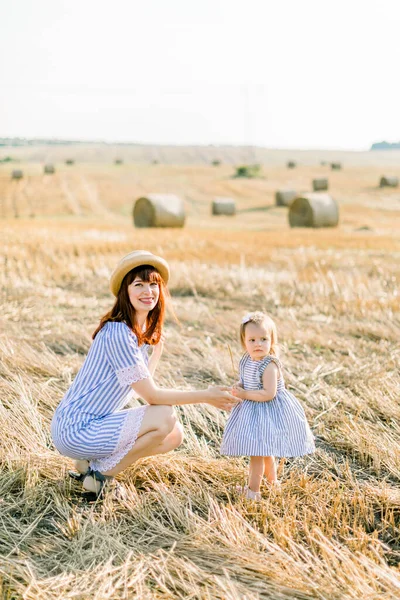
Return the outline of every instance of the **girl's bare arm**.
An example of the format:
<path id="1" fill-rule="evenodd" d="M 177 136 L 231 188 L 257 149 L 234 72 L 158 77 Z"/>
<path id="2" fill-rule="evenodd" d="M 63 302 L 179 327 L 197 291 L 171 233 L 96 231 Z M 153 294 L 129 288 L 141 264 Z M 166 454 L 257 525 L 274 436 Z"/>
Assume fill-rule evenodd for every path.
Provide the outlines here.
<path id="1" fill-rule="evenodd" d="M 277 388 L 277 384 L 279 376 L 279 369 L 275 363 L 271 362 L 267 366 L 264 371 L 262 379 L 263 385 L 263 390 L 245 390 L 237 386 L 231 392 L 243 400 L 250 400 L 258 402 L 264 402 L 272 400 L 276 396 Z"/>

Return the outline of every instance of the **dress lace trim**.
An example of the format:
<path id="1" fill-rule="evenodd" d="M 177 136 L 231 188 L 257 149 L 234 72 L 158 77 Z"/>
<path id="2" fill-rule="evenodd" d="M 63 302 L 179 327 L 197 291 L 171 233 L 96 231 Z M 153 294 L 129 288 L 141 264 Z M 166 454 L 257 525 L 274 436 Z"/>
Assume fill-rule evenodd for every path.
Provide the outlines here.
<path id="1" fill-rule="evenodd" d="M 133 447 L 136 441 L 147 406 L 146 405 L 128 411 L 123 425 L 115 452 L 109 456 L 103 459 L 96 459 L 91 461 L 90 466 L 93 469 L 102 472 L 108 471 L 114 468 Z"/>
<path id="2" fill-rule="evenodd" d="M 150 373 L 146 365 L 139 362 L 138 364 L 130 366 L 120 369 L 116 371 L 116 375 L 120 385 L 124 387 L 140 380 L 145 379 L 150 377 Z"/>

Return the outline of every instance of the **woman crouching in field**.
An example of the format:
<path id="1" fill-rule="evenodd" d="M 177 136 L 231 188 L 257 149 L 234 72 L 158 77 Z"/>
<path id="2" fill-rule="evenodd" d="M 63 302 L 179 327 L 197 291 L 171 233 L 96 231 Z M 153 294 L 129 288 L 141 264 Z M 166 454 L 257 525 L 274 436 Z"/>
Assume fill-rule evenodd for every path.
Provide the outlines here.
<path id="1" fill-rule="evenodd" d="M 106 484 L 110 484 L 115 476 L 140 458 L 165 453 L 179 446 L 183 438 L 182 426 L 177 421 L 172 405 L 207 403 L 221 409 L 230 410 L 240 400 L 228 392 L 229 388 L 215 387 L 197 391 L 184 391 L 157 388 L 152 378 L 163 350 L 163 329 L 166 289 L 169 277 L 169 267 L 165 260 L 146 251 L 133 251 L 120 261 L 111 276 L 110 285 L 116 300 L 112 309 L 104 315 L 93 335 L 93 343 L 85 360 L 73 383 L 57 408 L 51 426 L 53 441 L 60 453 L 76 460 L 76 467 L 79 472 L 75 477 L 83 482 L 83 488 L 97 496 L 103 493 Z M 148 405 L 122 410 L 132 393 L 132 388 Z M 124 496 L 124 489 L 113 481 L 114 490 Z M 154 347 L 149 360 L 147 352 L 149 345 Z"/>

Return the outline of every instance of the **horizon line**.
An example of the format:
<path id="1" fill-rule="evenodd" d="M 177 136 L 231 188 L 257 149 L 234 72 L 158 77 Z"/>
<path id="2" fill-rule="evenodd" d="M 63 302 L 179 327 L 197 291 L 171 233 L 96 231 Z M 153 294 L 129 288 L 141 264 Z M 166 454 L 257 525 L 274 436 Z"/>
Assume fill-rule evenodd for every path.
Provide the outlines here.
<path id="1" fill-rule="evenodd" d="M 4 141 L 17 141 L 17 140 L 34 143 L 59 143 L 60 145 L 85 144 L 119 145 L 134 146 L 182 147 L 222 148 L 249 148 L 276 151 L 329 151 L 352 152 L 370 152 L 374 144 L 386 143 L 385 140 L 377 142 L 372 142 L 369 148 L 350 148 L 313 146 L 303 147 L 296 146 L 272 147 L 255 144 L 245 143 L 238 144 L 234 143 L 200 143 L 192 142 L 188 143 L 170 142 L 154 142 L 113 140 L 101 139 L 70 139 L 62 137 L 30 137 L 16 135 L 12 136 L 0 136 L 0 143 Z M 390 145 L 400 143 L 398 142 L 386 142 Z"/>

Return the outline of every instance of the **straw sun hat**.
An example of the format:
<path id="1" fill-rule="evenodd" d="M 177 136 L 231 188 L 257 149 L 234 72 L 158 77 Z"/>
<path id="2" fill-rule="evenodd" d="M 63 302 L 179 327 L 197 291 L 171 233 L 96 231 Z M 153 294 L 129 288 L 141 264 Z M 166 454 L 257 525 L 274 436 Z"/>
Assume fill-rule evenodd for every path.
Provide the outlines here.
<path id="1" fill-rule="evenodd" d="M 117 265 L 111 275 L 110 282 L 110 288 L 114 296 L 117 296 L 122 282 L 126 274 L 133 269 L 142 265 L 151 265 L 159 272 L 165 284 L 168 283 L 170 273 L 168 263 L 161 257 L 153 255 L 151 252 L 143 250 L 135 250 L 122 258 Z"/>

